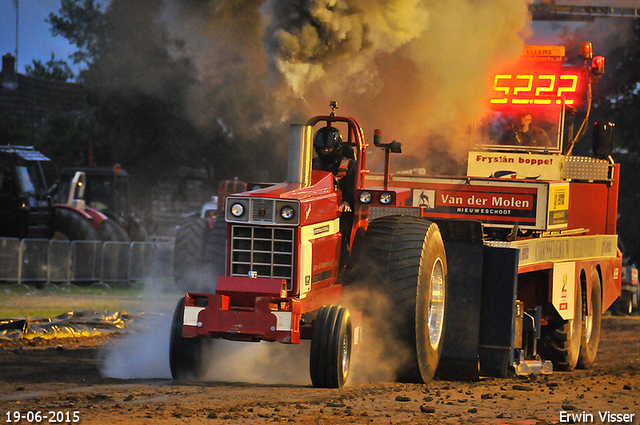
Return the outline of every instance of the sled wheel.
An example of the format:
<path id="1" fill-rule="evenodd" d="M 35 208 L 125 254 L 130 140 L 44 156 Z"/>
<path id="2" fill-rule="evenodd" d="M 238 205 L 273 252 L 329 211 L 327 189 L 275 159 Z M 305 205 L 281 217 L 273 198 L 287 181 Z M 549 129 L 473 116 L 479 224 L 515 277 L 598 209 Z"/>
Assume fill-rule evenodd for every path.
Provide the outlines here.
<path id="1" fill-rule="evenodd" d="M 586 294 L 583 298 L 583 321 L 580 353 L 577 367 L 585 369 L 591 366 L 595 360 L 598 348 L 600 336 L 602 311 L 601 290 L 601 280 L 598 272 L 594 269 L 592 276 L 591 309 L 587 312 Z"/>
<path id="2" fill-rule="evenodd" d="M 65 239 L 70 241 L 81 240 L 89 241 L 98 240 L 98 236 L 96 232 L 93 228 L 90 221 L 78 213 L 70 209 L 64 208 L 54 208 L 54 239 Z"/>
<path id="3" fill-rule="evenodd" d="M 579 285 L 576 297 L 576 302 L 574 314 L 574 318 L 569 320 L 559 320 L 542 328 L 541 343 L 541 354 L 544 359 L 552 360 L 554 370 L 561 371 L 570 371 L 575 369 L 579 357 L 583 323 L 583 312 L 582 291 Z"/>
<path id="4" fill-rule="evenodd" d="M 619 306 L 619 310 L 622 315 L 629 315 L 633 313 L 633 295 L 631 291 L 623 290 L 619 298 L 620 305 Z"/>
<path id="5" fill-rule="evenodd" d="M 399 339 L 405 342 L 409 355 L 405 365 L 399 370 L 397 378 L 402 381 L 427 382 L 433 378 L 439 362 L 445 329 L 445 314 L 447 263 L 443 240 L 437 224 L 421 218 L 405 216 L 388 216 L 370 222 L 357 256 L 357 262 L 354 266 L 356 276 L 355 281 L 370 285 L 390 299 L 390 312 L 395 312 L 395 317 L 390 316 L 386 319 L 392 324 Z M 400 354 L 389 351 L 388 356 L 396 356 Z M 363 305 L 363 313 L 367 315 L 367 307 Z"/>
<path id="6" fill-rule="evenodd" d="M 348 309 L 341 306 L 321 306 L 313 325 L 313 332 L 310 355 L 310 371 L 313 387 L 330 388 L 341 388 L 348 378 L 352 346 L 352 327 Z"/>
<path id="7" fill-rule="evenodd" d="M 175 310 L 173 317 L 170 335 L 170 345 L 169 349 L 170 369 L 173 378 L 177 380 L 187 380 L 192 379 L 196 380 L 203 377 L 205 372 L 203 357 L 203 350 L 204 340 L 201 338 L 185 338 L 182 334 L 183 320 L 185 305 L 185 298 L 183 297 L 179 302 Z"/>

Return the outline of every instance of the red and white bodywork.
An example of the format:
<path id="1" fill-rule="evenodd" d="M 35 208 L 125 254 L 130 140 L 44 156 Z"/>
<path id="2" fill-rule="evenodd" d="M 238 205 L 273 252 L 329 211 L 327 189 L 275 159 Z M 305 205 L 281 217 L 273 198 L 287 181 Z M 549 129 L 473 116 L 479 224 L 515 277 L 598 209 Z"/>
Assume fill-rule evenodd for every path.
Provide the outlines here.
<path id="1" fill-rule="evenodd" d="M 364 166 L 364 138 L 358 124 L 349 117 L 317 117 L 305 126 L 292 126 L 291 157 L 298 159 L 290 166 L 288 182 L 277 184 L 227 197 L 224 217 L 228 224 L 226 275 L 218 277 L 215 294 L 200 294 L 190 293 L 186 295 L 184 317 L 184 337 L 208 336 L 240 341 L 275 341 L 298 344 L 301 339 L 311 339 L 311 320 L 305 320 L 306 314 L 316 311 L 324 305 L 340 304 L 342 286 L 336 283 L 339 273 L 342 237 L 340 230 L 340 215 L 341 193 L 334 188 L 333 175 L 328 172 L 311 170 L 311 147 L 312 125 L 318 122 L 346 122 L 350 130 L 349 143 L 356 151 L 360 166 Z M 358 345 L 360 330 L 360 314 L 352 314 L 354 321 L 354 346 Z M 232 209 L 242 207 L 243 212 L 235 216 Z M 290 212 L 285 219 L 281 213 L 284 209 Z"/>
<path id="2" fill-rule="evenodd" d="M 363 131 L 354 119 L 332 115 L 312 118 L 305 126 L 292 126 L 288 182 L 227 197 L 224 216 L 228 226 L 226 270 L 218 279 L 215 294 L 188 293 L 185 298 L 181 332 L 175 339 L 210 337 L 244 341 L 275 341 L 298 344 L 301 339 L 312 339 L 317 313 L 323 306 L 340 304 L 342 289 L 339 279 L 346 262 L 359 258 L 354 248 L 365 242 L 369 222 L 387 216 L 416 216 L 437 227 L 446 253 L 437 260 L 448 264 L 438 294 L 444 306 L 444 327 L 439 327 L 438 375 L 472 380 L 480 375 L 505 376 L 508 367 L 515 367 L 517 373 L 551 372 L 551 362 L 541 362 L 536 350 L 542 327 L 559 326 L 575 344 L 563 351 L 573 352 L 565 368 L 575 368 L 579 351 L 585 365 L 594 360 L 599 336 L 599 317 L 620 294 L 622 258 L 617 247 L 616 225 L 619 169 L 608 153 L 591 158 L 571 156 L 572 123 L 565 135 L 565 113 L 581 103 L 580 85 L 590 83 L 590 73 L 600 76 L 601 66 L 563 73 L 562 64 L 546 64 L 535 72 L 498 74 L 494 80 L 494 107 L 501 115 L 482 126 L 493 134 L 524 105 L 544 122 L 551 137 L 548 146 L 506 146 L 495 137 L 469 153 L 466 176 L 434 177 L 389 173 L 389 154 L 402 151 L 398 142 L 381 143 L 379 130 L 374 135 L 374 145 L 385 150 L 385 172 L 377 175 L 366 170 L 366 146 Z M 341 230 L 341 195 L 330 172 L 311 171 L 313 126 L 319 123 L 347 125 L 346 143 L 354 149 L 357 169 L 353 218 L 348 238 Z M 354 314 L 352 344 L 357 347 L 361 335 L 360 314 Z M 581 326 L 564 326 L 573 319 Z"/>

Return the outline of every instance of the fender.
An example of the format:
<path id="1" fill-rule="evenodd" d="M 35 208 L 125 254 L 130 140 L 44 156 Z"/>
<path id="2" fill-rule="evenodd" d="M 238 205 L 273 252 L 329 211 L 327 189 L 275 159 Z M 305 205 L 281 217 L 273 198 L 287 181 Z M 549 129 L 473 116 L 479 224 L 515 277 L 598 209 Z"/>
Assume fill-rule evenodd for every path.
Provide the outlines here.
<path id="1" fill-rule="evenodd" d="M 474 380 L 479 379 L 478 360 L 478 350 L 480 334 L 483 264 L 483 255 L 485 248 L 483 244 L 481 223 L 474 221 L 444 220 L 435 220 L 442 235 L 447 258 L 447 277 L 445 327 L 442 352 L 436 375 L 441 379 Z"/>
<path id="2" fill-rule="evenodd" d="M 92 219 L 92 223 L 93 227 L 97 229 L 98 227 L 103 221 L 108 219 L 108 217 L 104 214 L 97 210 L 90 207 L 85 207 L 85 212 L 90 215 Z"/>

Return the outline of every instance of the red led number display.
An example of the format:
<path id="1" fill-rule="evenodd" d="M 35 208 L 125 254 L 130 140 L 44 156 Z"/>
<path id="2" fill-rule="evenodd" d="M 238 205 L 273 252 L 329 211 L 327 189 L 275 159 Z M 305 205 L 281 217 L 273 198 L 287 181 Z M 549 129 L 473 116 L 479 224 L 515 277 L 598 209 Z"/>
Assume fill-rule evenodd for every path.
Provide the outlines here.
<path id="1" fill-rule="evenodd" d="M 581 81 L 582 75 L 578 73 L 542 73 L 538 74 L 526 73 L 503 73 L 494 75 L 493 88 L 494 96 L 491 100 L 491 104 L 537 104 L 542 105 L 562 102 L 558 98 L 565 97 L 565 104 L 572 105 L 579 103 L 581 92 Z"/>

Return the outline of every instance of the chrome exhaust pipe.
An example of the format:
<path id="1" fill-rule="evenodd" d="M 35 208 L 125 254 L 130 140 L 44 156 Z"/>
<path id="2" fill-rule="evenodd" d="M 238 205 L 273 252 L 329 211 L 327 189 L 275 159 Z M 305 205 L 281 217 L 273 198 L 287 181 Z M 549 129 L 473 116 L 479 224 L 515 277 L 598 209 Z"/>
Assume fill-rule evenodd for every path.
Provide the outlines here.
<path id="1" fill-rule="evenodd" d="M 302 187 L 309 187 L 311 183 L 312 162 L 313 152 L 312 133 L 313 127 L 308 125 L 291 124 L 290 129 L 289 160 L 288 169 L 288 176 L 287 181 L 291 183 L 300 183 Z"/>

